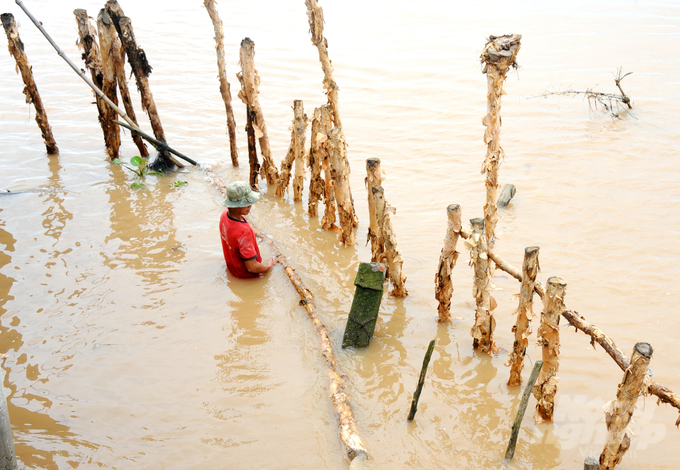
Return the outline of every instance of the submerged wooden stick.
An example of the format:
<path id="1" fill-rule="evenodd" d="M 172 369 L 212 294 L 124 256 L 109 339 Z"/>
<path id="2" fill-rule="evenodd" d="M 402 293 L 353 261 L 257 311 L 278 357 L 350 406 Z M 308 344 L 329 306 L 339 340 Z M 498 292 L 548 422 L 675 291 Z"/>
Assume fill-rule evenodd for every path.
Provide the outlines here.
<path id="1" fill-rule="evenodd" d="M 427 351 L 424 358 L 416 390 L 413 397 L 411 406 L 410 411 L 408 417 L 408 421 L 412 421 L 414 418 L 417 411 L 417 405 L 423 388 L 427 370 L 434 348 L 435 344 L 435 340 L 432 340 L 429 344 Z"/>
<path id="2" fill-rule="evenodd" d="M 380 165 L 381 162 L 379 158 L 374 157 L 366 159 L 366 169 L 367 171 L 366 184 L 368 195 L 369 229 L 368 227 L 367 241 L 370 241 L 371 247 L 371 261 L 376 262 L 380 259 L 385 251 L 384 240 L 377 219 L 375 209 L 375 203 L 372 190 L 373 186 L 378 186 L 382 184 L 381 166 Z"/>
<path id="3" fill-rule="evenodd" d="M 528 343 L 528 337 L 531 332 L 529 327 L 530 322 L 533 318 L 533 302 L 534 286 L 537 274 L 540 270 L 538 259 L 539 247 L 535 246 L 525 248 L 522 277 L 516 323 L 513 329 L 515 336 L 512 353 L 505 364 L 511 367 L 509 379 L 507 385 L 510 386 L 519 386 L 522 381 L 521 373 L 525 354 Z"/>
<path id="4" fill-rule="evenodd" d="M 476 302 L 475 323 L 470 331 L 473 338 L 473 348 L 492 356 L 498 351 L 493 339 L 493 333 L 495 329 L 495 320 L 493 316 L 493 311 L 496 307 L 496 300 L 490 295 L 493 288 L 489 268 L 487 241 L 484 235 L 485 221 L 481 218 L 470 219 L 471 227 L 471 233 L 464 245 L 469 249 L 474 274 L 473 293 Z"/>
<path id="5" fill-rule="evenodd" d="M 648 367 L 654 349 L 647 343 L 640 342 L 635 345 L 629 366 L 626 370 L 622 381 L 618 388 L 616 399 L 611 401 L 605 405 L 605 419 L 608 431 L 607 441 L 601 454 L 599 460 L 601 470 L 610 470 L 615 468 L 621 461 L 624 455 L 630 446 L 632 433 L 628 427 L 633 415 L 638 397 L 646 393 L 648 388 L 646 384 L 649 379 Z"/>
<path id="6" fill-rule="evenodd" d="M 391 214 L 395 213 L 396 209 L 387 203 L 384 196 L 384 188 L 379 185 L 372 188 L 374 200 L 376 216 L 385 245 L 385 250 L 378 262 L 381 262 L 387 265 L 389 269 L 389 277 L 394 289 L 389 293 L 396 297 L 406 297 L 408 292 L 404 285 L 406 281 L 407 277 L 402 271 L 403 259 L 402 255 L 397 246 L 396 236 L 391 221 Z"/>
<path id="7" fill-rule="evenodd" d="M 484 142 L 487 146 L 485 159 L 482 169 L 482 174 L 485 174 L 486 202 L 484 207 L 485 235 L 489 249 L 493 249 L 495 244 L 495 230 L 498 219 L 497 206 L 498 172 L 504 153 L 500 145 L 501 109 L 501 97 L 503 93 L 503 85 L 508 70 L 512 67 L 517 67 L 515 60 L 520 48 L 521 35 L 515 34 L 496 37 L 490 36 L 481 55 L 481 61 L 485 64 L 483 71 L 487 76 L 487 114 L 482 121 L 486 129 L 484 135 Z M 490 266 L 492 274 L 494 265 Z"/>
<path id="8" fill-rule="evenodd" d="M 513 458 L 522 421 L 526 411 L 530 394 L 539 374 L 543 364 L 543 361 L 536 361 L 524 390 L 516 416 L 512 428 L 510 440 L 505 455 L 505 460 L 510 460 Z"/>
<path id="9" fill-rule="evenodd" d="M 111 62 L 107 60 L 106 78 L 99 47 L 95 39 L 96 32 L 90 23 L 86 9 L 74 9 L 79 36 L 78 46 L 82 52 L 82 57 L 86 66 L 90 71 L 92 80 L 104 93 L 111 101 L 116 102 L 115 83 L 115 73 L 111 66 Z M 120 129 L 113 121 L 117 116 L 116 112 L 101 98 L 95 94 L 98 117 L 104 137 L 108 159 L 112 160 L 118 157 L 120 142 Z"/>
<path id="10" fill-rule="evenodd" d="M 2 13 L 1 20 L 8 39 L 8 46 L 10 54 L 14 57 L 20 74 L 25 85 L 23 92 L 26 96 L 26 103 L 33 103 L 36 112 L 35 119 L 41 131 L 48 155 L 57 155 L 59 151 L 52 133 L 44 106 L 33 77 L 32 68 L 24 52 L 24 45 L 20 38 L 14 17 L 11 13 Z"/>
<path id="11" fill-rule="evenodd" d="M 230 146 L 230 153 L 233 166 L 238 166 L 238 156 L 236 138 L 236 127 L 231 100 L 230 84 L 227 79 L 225 60 L 224 38 L 223 23 L 217 11 L 215 0 L 204 0 L 204 5 L 212 21 L 214 27 L 218 70 L 220 85 L 220 92 L 225 105 L 227 117 L 227 124 Z"/>
<path id="12" fill-rule="evenodd" d="M 443 247 L 441 251 L 438 268 L 435 277 L 435 297 L 438 302 L 438 322 L 446 322 L 451 320 L 450 312 L 451 300 L 453 292 L 453 284 L 451 278 L 452 271 L 455 266 L 459 253 L 456 249 L 459 236 L 462 227 L 461 216 L 462 210 L 459 204 L 452 204 L 447 207 L 447 215 L 448 223 Z"/>
<path id="13" fill-rule="evenodd" d="M 564 300 L 567 285 L 565 281 L 558 277 L 550 277 L 547 282 L 546 294 L 544 298 L 544 305 L 541 317 L 541 324 L 538 330 L 537 335 L 542 345 L 542 357 L 544 364 L 533 392 L 538 402 L 535 409 L 534 417 L 537 424 L 546 421 L 552 421 L 554 410 L 554 401 L 559 379 L 557 375 L 559 368 L 559 317 L 565 309 Z"/>

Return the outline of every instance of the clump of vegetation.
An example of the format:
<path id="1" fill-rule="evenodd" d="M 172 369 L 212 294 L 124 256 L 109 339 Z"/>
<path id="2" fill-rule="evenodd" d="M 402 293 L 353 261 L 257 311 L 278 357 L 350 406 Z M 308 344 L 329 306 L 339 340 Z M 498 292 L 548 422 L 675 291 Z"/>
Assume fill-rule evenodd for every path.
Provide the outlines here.
<path id="1" fill-rule="evenodd" d="M 171 187 L 177 188 L 182 187 L 188 185 L 188 182 L 186 181 L 176 181 L 169 185 Z"/>
<path id="2" fill-rule="evenodd" d="M 112 161 L 112 164 L 117 165 L 121 165 L 135 174 L 137 180 L 130 185 L 131 189 L 146 189 L 146 185 L 144 182 L 145 177 L 149 175 L 157 175 L 162 174 L 161 172 L 148 170 L 146 160 L 138 156 L 131 157 L 130 164 L 132 167 L 124 164 L 117 158 Z"/>

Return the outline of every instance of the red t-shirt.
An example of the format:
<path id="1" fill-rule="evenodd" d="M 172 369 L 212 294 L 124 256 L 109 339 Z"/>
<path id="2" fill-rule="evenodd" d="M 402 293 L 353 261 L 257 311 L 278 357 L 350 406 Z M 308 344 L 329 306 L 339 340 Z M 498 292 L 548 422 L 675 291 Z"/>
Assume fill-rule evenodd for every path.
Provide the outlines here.
<path id="1" fill-rule="evenodd" d="M 228 209 L 221 214 L 219 226 L 224 257 L 229 271 L 235 276 L 241 278 L 248 278 L 259 277 L 258 273 L 250 273 L 246 268 L 245 261 L 254 259 L 261 263 L 262 260 L 255 236 L 252 229 L 246 220 L 236 220 L 228 216 Z"/>

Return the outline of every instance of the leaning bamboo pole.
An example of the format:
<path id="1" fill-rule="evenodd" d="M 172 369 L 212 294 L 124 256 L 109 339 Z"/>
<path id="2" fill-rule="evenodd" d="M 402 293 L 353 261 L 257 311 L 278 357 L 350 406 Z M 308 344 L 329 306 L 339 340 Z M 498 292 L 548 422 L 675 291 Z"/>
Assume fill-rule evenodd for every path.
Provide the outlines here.
<path id="1" fill-rule="evenodd" d="M 82 57 L 86 66 L 90 71 L 92 80 L 112 102 L 117 103 L 115 84 L 115 74 L 110 61 L 106 61 L 107 68 L 105 77 L 103 62 L 95 36 L 97 33 L 91 24 L 86 9 L 74 9 L 79 36 L 78 46 L 82 52 Z M 120 127 L 113 122 L 117 117 L 117 113 L 101 98 L 95 94 L 98 117 L 104 137 L 108 159 L 112 160 L 117 158 L 120 145 Z"/>
<path id="2" fill-rule="evenodd" d="M 471 232 L 465 243 L 470 253 L 470 261 L 474 271 L 473 294 L 476 303 L 475 316 L 475 323 L 470 331 L 473 338 L 473 348 L 492 356 L 498 351 L 493 339 L 493 333 L 495 329 L 495 320 L 493 316 L 493 311 L 496 307 L 496 301 L 491 295 L 493 285 L 490 274 L 487 243 L 484 234 L 485 222 L 483 218 L 475 218 L 470 220 L 471 226 Z"/>
<path id="3" fill-rule="evenodd" d="M 53 136 L 51 127 L 48 121 L 47 114 L 33 77 L 31 66 L 24 51 L 24 45 L 20 38 L 16 23 L 11 13 L 2 13 L 1 20 L 8 39 L 8 48 L 10 53 L 15 59 L 17 67 L 25 86 L 23 91 L 26 97 L 26 102 L 33 104 L 36 112 L 35 117 L 36 122 L 41 131 L 48 155 L 57 155 L 59 151 Z"/>
<path id="4" fill-rule="evenodd" d="M 448 223 L 443 247 L 441 251 L 438 268 L 435 277 L 435 297 L 438 302 L 438 323 L 450 321 L 451 317 L 450 310 L 452 294 L 454 289 L 451 278 L 451 274 L 458 258 L 459 253 L 456 249 L 460 232 L 462 228 L 462 210 L 459 204 L 452 204 L 447 207 L 447 217 Z"/>
<path id="5" fill-rule="evenodd" d="M 104 76 L 103 92 L 114 104 L 118 104 L 116 96 L 116 86 L 118 87 L 125 111 L 131 120 L 136 124 L 136 116 L 127 85 L 127 79 L 124 68 L 124 54 L 121 42 L 110 18 L 103 7 L 99 13 L 97 19 L 97 25 Z M 132 132 L 132 138 L 140 153 L 141 157 L 146 159 L 149 156 L 147 148 L 139 134 Z"/>
<path id="6" fill-rule="evenodd" d="M 341 243 L 347 246 L 353 246 L 355 242 L 353 208 L 351 193 L 348 191 L 349 187 L 349 165 L 348 165 L 345 152 L 346 148 L 343 134 L 341 128 L 335 126 L 328 134 L 328 147 L 334 183 L 340 227 L 339 238 Z"/>
<path id="7" fill-rule="evenodd" d="M 302 201 L 302 186 L 304 182 L 304 156 L 305 152 L 304 148 L 306 139 L 305 132 L 308 120 L 304 112 L 303 104 L 302 100 L 294 100 L 294 117 L 291 132 L 291 141 L 288 152 L 281 164 L 276 192 L 276 197 L 283 197 L 288 189 L 293 164 L 295 164 L 295 177 L 293 182 L 294 194 L 294 201 Z"/>
<path id="8" fill-rule="evenodd" d="M 606 424 L 608 431 L 607 441 L 601 454 L 599 460 L 601 470 L 610 470 L 620 463 L 624 455 L 630 446 L 632 433 L 628 427 L 633 415 L 638 397 L 645 394 L 648 388 L 646 384 L 650 380 L 648 368 L 653 352 L 651 345 L 639 342 L 635 345 L 629 366 L 626 370 L 622 381 L 618 387 L 616 399 L 609 402 L 604 406 Z"/>
<path id="9" fill-rule="evenodd" d="M 269 245 L 276 257 L 277 262 L 282 265 L 293 286 L 301 298 L 300 305 L 304 307 L 316 330 L 321 342 L 321 349 L 330 383 L 330 394 L 334 409 L 338 416 L 340 425 L 340 436 L 345 446 L 347 454 L 350 460 L 360 455 L 367 456 L 368 452 L 363 443 L 358 433 L 358 427 L 350 406 L 349 397 L 345 390 L 346 386 L 344 376 L 339 372 L 329 337 L 327 329 L 318 317 L 313 295 L 305 285 L 271 238 L 266 236 L 253 226 L 254 233 Z M 226 196 L 226 186 L 211 169 L 207 167 L 206 171 L 223 196 Z"/>
<path id="10" fill-rule="evenodd" d="M 227 117 L 227 124 L 230 146 L 230 153 L 233 166 L 238 166 L 238 156 L 236 138 L 236 127 L 231 100 L 230 84 L 227 79 L 225 60 L 224 37 L 223 23 L 218 13 L 215 0 L 204 0 L 204 5 L 212 21 L 214 27 L 218 70 L 220 85 L 220 92 L 225 105 Z"/>
<path id="11" fill-rule="evenodd" d="M 534 285 L 536 281 L 536 277 L 540 269 L 538 258 L 540 248 L 536 246 L 526 247 L 522 271 L 522 276 L 516 322 L 513 330 L 515 334 L 515 338 L 512 352 L 506 363 L 511 367 L 509 379 L 507 385 L 510 386 L 518 386 L 522 383 L 522 379 L 521 375 L 525 353 L 528 345 L 528 337 L 531 332 L 530 327 L 530 323 L 533 318 L 533 303 Z"/>
<path id="12" fill-rule="evenodd" d="M 389 294 L 398 297 L 406 297 L 408 292 L 404 285 L 406 281 L 407 277 L 402 271 L 403 259 L 402 255 L 397 246 L 396 236 L 391 221 L 391 214 L 396 213 L 396 209 L 388 204 L 384 196 L 384 190 L 382 186 L 378 185 L 371 188 L 373 194 L 375 211 L 378 224 L 382 234 L 385 245 L 385 249 L 378 261 L 388 266 L 389 278 L 394 289 Z"/>
<path id="13" fill-rule="evenodd" d="M 508 69 L 517 66 L 515 59 L 520 48 L 521 35 L 515 34 L 496 37 L 490 36 L 481 55 L 481 61 L 485 64 L 483 71 L 487 76 L 487 114 L 482 121 L 486 129 L 484 135 L 484 142 L 487 146 L 485 161 L 482 167 L 482 174 L 485 174 L 486 202 L 484 207 L 485 235 L 489 249 L 493 249 L 495 244 L 495 230 L 498 219 L 497 206 L 498 172 L 504 153 L 500 145 L 501 109 L 501 97 L 503 93 L 503 85 Z M 491 272 L 493 275 L 493 264 L 490 265 Z"/>
<path id="14" fill-rule="evenodd" d="M 534 417 L 537 424 L 546 421 L 552 421 L 554 410 L 554 401 L 558 386 L 559 379 L 557 375 L 559 368 L 559 317 L 565 309 L 564 302 L 567 283 L 559 277 L 550 277 L 547 281 L 546 293 L 544 299 L 544 304 L 541 316 L 541 323 L 538 330 L 537 335 L 542 346 L 542 358 L 544 365 L 538 378 L 538 382 L 533 389 L 533 393 L 537 401 Z"/>
<path id="15" fill-rule="evenodd" d="M 324 192 L 325 182 L 321 175 L 322 164 L 327 152 L 325 144 L 327 140 L 327 131 L 322 134 L 321 131 L 322 124 L 321 119 L 322 108 L 316 108 L 312 117 L 309 155 L 310 179 L 308 205 L 308 213 L 310 217 L 318 217 L 318 202 L 322 199 Z"/>
<path id="16" fill-rule="evenodd" d="M 382 185 L 381 162 L 379 158 L 371 157 L 366 160 L 366 169 L 367 171 L 366 184 L 368 196 L 369 228 L 368 227 L 367 241 L 370 241 L 371 247 L 371 262 L 377 262 L 385 251 L 384 241 L 377 219 L 375 211 L 375 204 L 372 189 L 375 186 Z"/>
<path id="17" fill-rule="evenodd" d="M 261 175 L 265 177 L 268 184 L 274 185 L 278 183 L 279 175 L 276 166 L 272 158 L 266 126 L 263 113 L 258 99 L 260 78 L 254 65 L 254 43 L 250 38 L 246 38 L 241 42 L 240 49 L 240 61 L 241 71 L 236 75 L 241 85 L 241 89 L 238 94 L 243 103 L 250 107 L 254 114 L 255 118 L 253 124 L 256 136 L 259 142 L 262 158 Z"/>

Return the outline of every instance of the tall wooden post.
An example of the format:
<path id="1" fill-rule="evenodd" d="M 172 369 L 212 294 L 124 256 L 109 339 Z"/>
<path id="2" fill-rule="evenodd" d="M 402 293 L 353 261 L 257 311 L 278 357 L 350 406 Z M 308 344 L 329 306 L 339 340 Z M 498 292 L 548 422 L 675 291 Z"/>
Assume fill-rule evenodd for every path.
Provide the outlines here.
<path id="1" fill-rule="evenodd" d="M 486 175 L 485 181 L 486 191 L 486 202 L 484 207 L 485 233 L 488 249 L 493 250 L 495 243 L 495 230 L 498 218 L 496 205 L 498 184 L 498 172 L 504 153 L 500 145 L 501 109 L 501 98 L 503 91 L 503 85 L 508 69 L 513 66 L 517 67 L 515 59 L 520 47 L 521 35 L 515 34 L 496 37 L 490 36 L 481 55 L 481 61 L 485 64 L 483 71 L 487 76 L 488 93 L 487 114 L 482 121 L 486 128 L 484 135 L 484 142 L 487 146 L 485 161 L 482 167 L 482 174 Z M 491 268 L 493 275 L 493 264 Z"/>
<path id="2" fill-rule="evenodd" d="M 230 85 L 227 79 L 225 60 L 224 39 L 223 23 L 219 16 L 214 0 L 204 0 L 204 5 L 208 12 L 213 24 L 215 35 L 217 62 L 220 85 L 220 92 L 225 105 L 227 117 L 227 124 L 230 146 L 230 153 L 233 166 L 238 166 L 238 156 L 236 138 L 236 127 L 231 100 Z"/>
<path id="3" fill-rule="evenodd" d="M 9 13 L 3 13 L 0 17 L 8 39 L 8 48 L 10 53 L 15 59 L 19 73 L 20 73 L 25 86 L 23 91 L 26 96 L 26 102 L 33 104 L 36 112 L 35 119 L 41 131 L 48 155 L 57 155 L 59 151 L 53 136 L 51 127 L 48 121 L 46 112 L 32 74 L 32 68 L 24 52 L 24 45 L 20 38 L 16 24 L 13 15 Z"/>
<path id="4" fill-rule="evenodd" d="M 536 277 L 540 269 L 538 260 L 539 248 L 536 246 L 526 247 L 522 269 L 522 279 L 516 323 L 513 329 L 515 337 L 512 353 L 505 364 L 511 367 L 508 386 L 519 386 L 522 381 L 521 373 L 525 354 L 528 343 L 528 337 L 531 333 L 530 326 L 530 322 L 533 318 L 533 296 Z"/>
<path id="5" fill-rule="evenodd" d="M 337 204 L 340 227 L 339 237 L 341 242 L 348 246 L 354 245 L 355 239 L 353 220 L 353 207 L 351 195 L 348 191 L 349 185 L 349 166 L 347 162 L 345 151 L 345 143 L 341 128 L 335 127 L 328 133 L 328 146 L 332 171 L 335 187 L 335 196 Z"/>
<path id="6" fill-rule="evenodd" d="M 606 443 L 599 460 L 601 470 L 606 470 L 614 469 L 621 461 L 624 455 L 630 446 L 632 433 L 628 427 L 633 415 L 638 397 L 646 394 L 650 382 L 648 368 L 653 352 L 652 346 L 647 343 L 638 342 L 635 346 L 631 358 L 629 367 L 625 371 L 623 379 L 618 388 L 616 399 L 606 404 L 604 408 L 608 434 Z"/>
<path id="7" fill-rule="evenodd" d="M 323 195 L 325 207 L 324 214 L 321 221 L 322 228 L 327 230 L 332 228 L 336 222 L 336 208 L 335 187 L 330 160 L 328 136 L 332 128 L 332 111 L 329 105 L 325 105 L 318 108 L 319 113 L 318 118 L 319 123 L 318 127 L 318 131 L 315 135 L 316 142 L 313 147 L 318 150 L 316 153 L 315 159 L 319 160 L 324 173 L 323 184 L 324 182 Z"/>
<path id="8" fill-rule="evenodd" d="M 250 106 L 246 106 L 246 114 L 247 118 L 246 127 L 250 172 L 250 176 L 249 180 L 251 188 L 255 189 L 259 189 L 258 182 L 258 177 L 260 169 L 260 165 L 258 160 L 257 153 L 255 133 L 253 125 L 253 122 L 255 118 L 255 114 L 252 110 Z"/>
<path id="9" fill-rule="evenodd" d="M 324 195 L 325 181 L 321 175 L 321 171 L 323 162 L 327 157 L 327 132 L 331 129 L 330 122 L 329 111 L 327 108 L 325 113 L 329 126 L 325 126 L 322 122 L 322 108 L 328 107 L 326 106 L 320 108 L 316 108 L 312 117 L 309 156 L 310 178 L 308 208 L 308 213 L 310 217 L 318 217 L 318 203 Z M 335 206 L 332 210 L 335 211 Z"/>
<path id="10" fill-rule="evenodd" d="M 136 116 L 127 84 L 127 78 L 124 65 L 124 53 L 120 39 L 116 30 L 112 22 L 105 9 L 101 9 L 97 18 L 97 26 L 100 45 L 100 50 L 102 58 L 102 66 L 104 73 L 104 88 L 102 90 L 112 102 L 117 103 L 116 94 L 116 84 L 119 89 L 126 113 L 133 123 L 137 124 Z M 131 136 L 140 153 L 141 158 L 149 158 L 148 150 L 141 136 L 135 132 L 131 132 Z M 110 70 L 113 69 L 113 78 L 110 77 Z M 113 89 L 107 89 L 111 85 Z"/>
<path id="11" fill-rule="evenodd" d="M 302 189 L 304 181 L 304 149 L 306 137 L 305 132 L 308 120 L 304 112 L 303 103 L 301 100 L 294 100 L 294 117 L 291 135 L 291 141 L 287 155 L 282 162 L 276 192 L 276 197 L 283 197 L 287 191 L 293 165 L 295 163 L 295 176 L 293 184 L 294 192 L 294 201 L 302 201 Z"/>
<path id="12" fill-rule="evenodd" d="M 435 277 L 435 297 L 438 302 L 438 322 L 446 322 L 451 320 L 450 308 L 453 291 L 453 284 L 451 280 L 451 274 L 459 254 L 456 249 L 459 236 L 462 227 L 461 216 L 462 210 L 459 204 L 452 204 L 447 207 L 447 215 L 448 223 L 443 247 L 441 251 L 438 268 Z"/>
<path id="13" fill-rule="evenodd" d="M 274 185 L 278 183 L 279 175 L 275 164 L 272 158 L 271 153 L 264 116 L 258 99 L 260 78 L 254 66 L 254 43 L 250 38 L 246 38 L 241 42 L 240 51 L 240 59 L 241 71 L 237 75 L 241 85 L 241 89 L 238 94 L 243 103 L 250 107 L 254 114 L 253 126 L 259 143 L 262 157 L 261 175 L 265 177 L 268 184 Z"/>
<path id="14" fill-rule="evenodd" d="M 96 32 L 90 22 L 86 10 L 82 9 L 74 9 L 78 29 L 79 37 L 78 45 L 82 52 L 82 57 L 88 70 L 90 70 L 92 81 L 110 100 L 117 104 L 117 99 L 115 89 L 115 71 L 110 67 L 111 63 L 107 60 L 107 75 L 105 79 L 102 61 L 100 54 L 100 50 L 95 38 Z M 109 161 L 117 158 L 120 144 L 120 135 L 119 126 L 113 122 L 117 117 L 117 113 L 101 98 L 95 94 L 96 103 L 98 111 L 98 117 L 103 133 Z"/>
<path id="15" fill-rule="evenodd" d="M 496 306 L 496 300 L 490 295 L 493 288 L 489 268 L 488 247 L 484 233 L 485 223 L 484 218 L 475 218 L 470 220 L 471 226 L 471 232 L 465 244 L 470 251 L 471 262 L 474 270 L 473 294 L 476 303 L 475 322 L 470 332 L 473 338 L 473 348 L 491 356 L 498 351 L 493 339 L 493 332 L 495 328 L 495 320 L 492 313 Z"/>
<path id="16" fill-rule="evenodd" d="M 375 204 L 373 196 L 372 187 L 382 185 L 382 179 L 380 163 L 380 158 L 371 157 L 366 160 L 366 166 L 367 174 L 366 183 L 368 195 L 369 228 L 367 238 L 371 245 L 371 261 L 376 262 L 380 259 L 385 250 L 383 237 L 375 213 Z"/>
<path id="17" fill-rule="evenodd" d="M 394 289 L 389 293 L 396 297 L 406 297 L 408 292 L 404 285 L 407 278 L 402 270 L 403 258 L 400 251 L 398 250 L 396 236 L 391 221 L 391 214 L 396 212 L 395 208 L 389 205 L 385 199 L 383 186 L 378 185 L 371 189 L 373 194 L 377 221 L 382 234 L 385 245 L 385 250 L 378 262 L 382 262 L 388 265 L 389 278 Z"/>
<path id="18" fill-rule="evenodd" d="M 564 302 L 567 285 L 565 281 L 558 277 L 550 277 L 547 281 L 543 310 L 541 317 L 541 323 L 537 333 L 538 338 L 542 346 L 542 359 L 544 363 L 536 385 L 533 390 L 533 394 L 538 401 L 534 415 L 536 423 L 540 423 L 544 421 L 552 421 L 554 410 L 554 401 L 558 386 L 559 379 L 557 375 L 559 368 L 559 318 L 566 309 Z"/>

